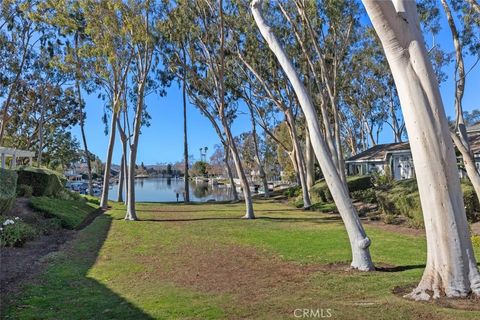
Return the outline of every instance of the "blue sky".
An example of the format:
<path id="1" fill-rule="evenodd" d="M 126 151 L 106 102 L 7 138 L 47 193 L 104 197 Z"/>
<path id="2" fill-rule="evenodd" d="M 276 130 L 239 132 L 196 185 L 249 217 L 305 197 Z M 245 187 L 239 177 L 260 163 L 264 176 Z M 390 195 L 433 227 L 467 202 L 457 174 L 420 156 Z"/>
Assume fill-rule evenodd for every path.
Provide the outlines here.
<path id="1" fill-rule="evenodd" d="M 180 161 L 183 156 L 183 114 L 181 89 L 175 81 L 167 90 L 167 94 L 164 98 L 153 94 L 147 97 L 147 108 L 152 118 L 150 127 L 143 128 L 138 150 L 137 163 L 151 164 Z M 214 145 L 219 143 L 218 137 L 209 122 L 194 106 L 189 103 L 187 111 L 188 115 L 188 130 L 189 153 L 199 160 L 199 149 L 206 146 L 209 148 L 209 155 L 213 153 Z M 90 151 L 98 155 L 101 159 L 105 159 L 108 139 L 104 134 L 102 119 L 104 102 L 96 98 L 96 94 L 85 97 L 87 117 L 86 124 L 87 137 Z M 480 108 L 480 63 L 468 76 L 466 83 L 464 101 L 464 111 Z M 454 116 L 454 86 L 453 75 L 454 67 L 452 63 L 445 71 L 448 76 L 448 80 L 441 84 L 441 91 L 447 115 Z M 240 105 L 240 112 L 232 128 L 234 135 L 250 130 L 250 123 L 248 115 L 243 112 L 244 107 Z M 436 41 L 444 50 L 453 51 L 453 44 L 443 16 L 442 17 L 442 30 Z M 385 126 L 380 135 L 380 143 L 392 142 L 392 135 L 389 126 Z M 121 156 L 121 149 L 118 137 L 117 138 L 113 162 L 119 164 Z M 465 60 L 467 71 L 474 62 L 471 57 Z M 72 131 L 81 142 L 79 128 L 75 127 Z"/>

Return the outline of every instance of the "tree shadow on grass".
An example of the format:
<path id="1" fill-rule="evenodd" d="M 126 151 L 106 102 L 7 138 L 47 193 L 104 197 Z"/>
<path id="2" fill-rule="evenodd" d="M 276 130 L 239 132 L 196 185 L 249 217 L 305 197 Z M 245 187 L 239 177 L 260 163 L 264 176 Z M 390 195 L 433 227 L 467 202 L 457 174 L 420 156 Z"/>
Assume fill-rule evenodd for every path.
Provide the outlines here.
<path id="1" fill-rule="evenodd" d="M 323 223 L 328 223 L 332 222 L 341 221 L 338 217 L 315 217 L 310 218 L 306 217 L 302 218 L 288 217 L 276 217 L 262 216 L 255 219 L 256 220 L 265 220 L 275 222 L 300 222 Z M 183 222 L 206 221 L 211 221 L 234 220 L 248 220 L 240 217 L 211 217 L 189 218 L 183 218 L 151 219 L 140 219 L 137 221 L 160 222 Z M 123 220 L 123 218 L 118 218 L 115 220 Z"/>
<path id="2" fill-rule="evenodd" d="M 179 212 L 184 213 L 188 213 L 211 212 L 232 212 L 232 210 L 224 209 L 215 209 L 205 208 L 204 210 L 186 209 L 180 209 L 170 210 L 166 208 L 162 209 L 151 209 L 139 208 L 138 211 L 141 212 L 165 213 L 175 213 Z M 253 211 L 258 212 L 307 212 L 302 209 L 256 209 Z"/>
<path id="3" fill-rule="evenodd" d="M 42 262 L 44 268 L 39 277 L 30 283 L 26 283 L 21 293 L 7 300 L 7 304 L 1 318 L 6 319 L 15 319 L 19 318 L 32 319 L 153 319 L 152 317 L 102 284 L 88 276 L 89 271 L 96 262 L 101 248 L 107 236 L 113 219 L 107 215 L 101 215 L 93 223 L 76 235 L 75 239 L 65 245 L 61 250 L 44 258 Z"/>
<path id="4" fill-rule="evenodd" d="M 409 270 L 418 269 L 423 269 L 427 266 L 424 264 L 416 264 L 418 265 L 414 265 L 394 266 L 377 266 L 375 269 L 376 271 L 381 272 L 391 273 L 392 272 L 401 272 Z"/>

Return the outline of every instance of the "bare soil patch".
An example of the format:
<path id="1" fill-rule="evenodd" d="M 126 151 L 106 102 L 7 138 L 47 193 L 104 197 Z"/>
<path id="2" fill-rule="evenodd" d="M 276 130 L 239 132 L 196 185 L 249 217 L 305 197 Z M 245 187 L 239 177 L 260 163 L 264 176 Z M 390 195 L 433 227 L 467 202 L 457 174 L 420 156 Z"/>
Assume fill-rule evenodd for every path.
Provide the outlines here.
<path id="1" fill-rule="evenodd" d="M 308 266 L 282 261 L 278 258 L 266 254 L 262 255 L 258 253 L 256 249 L 239 246 L 219 246 L 215 245 L 207 250 L 194 250 L 189 246 L 183 247 L 180 259 L 186 261 L 179 261 L 182 268 L 175 268 L 174 272 L 170 275 L 174 281 L 180 284 L 199 289 L 208 292 L 232 294 L 236 296 L 249 297 L 255 300 L 269 294 L 273 288 L 289 290 L 294 290 L 296 286 L 306 281 L 309 275 L 316 271 L 320 270 L 319 266 Z"/>

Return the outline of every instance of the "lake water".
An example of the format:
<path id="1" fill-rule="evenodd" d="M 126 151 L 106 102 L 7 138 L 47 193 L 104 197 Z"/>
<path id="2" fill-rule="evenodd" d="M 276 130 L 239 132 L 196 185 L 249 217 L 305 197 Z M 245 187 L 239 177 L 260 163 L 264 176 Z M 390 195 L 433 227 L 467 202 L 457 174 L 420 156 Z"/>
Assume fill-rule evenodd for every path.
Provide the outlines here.
<path id="1" fill-rule="evenodd" d="M 184 179 L 148 178 L 146 179 L 135 179 L 135 196 L 137 202 L 159 202 L 176 201 L 176 193 L 179 192 L 179 201 L 183 201 Z M 190 201 L 204 202 L 210 200 L 223 201 L 232 199 L 231 192 L 229 188 L 225 185 L 213 186 L 209 183 L 190 181 Z M 116 200 L 118 192 L 118 184 L 114 184 L 109 191 L 109 200 Z"/>

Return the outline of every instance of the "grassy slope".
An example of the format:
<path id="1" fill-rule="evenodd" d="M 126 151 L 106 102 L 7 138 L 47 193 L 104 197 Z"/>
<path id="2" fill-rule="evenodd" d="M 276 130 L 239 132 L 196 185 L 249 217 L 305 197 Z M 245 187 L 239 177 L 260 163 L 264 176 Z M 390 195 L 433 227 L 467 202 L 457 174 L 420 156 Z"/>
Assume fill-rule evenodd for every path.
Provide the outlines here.
<path id="1" fill-rule="evenodd" d="M 252 279 L 259 289 L 268 292 L 257 299 L 230 293 L 212 292 L 176 282 L 165 272 L 170 271 L 181 273 L 195 255 L 207 255 L 212 247 L 250 248 L 263 256 L 271 257 L 289 264 L 310 266 L 350 260 L 348 241 L 341 223 L 333 216 L 295 210 L 280 204 L 262 202 L 255 206 L 258 220 L 250 221 L 236 219 L 243 215 L 243 205 L 191 205 L 139 204 L 139 215 L 141 219 L 153 221 L 127 222 L 122 220 L 124 212 L 119 206 L 98 218 L 88 227 L 80 232 L 77 238 L 68 249 L 48 259 L 49 265 L 40 282 L 29 286 L 8 310 L 4 319 L 202 319 L 245 318 L 266 319 L 293 318 L 294 308 L 330 308 L 335 319 L 479 319 L 480 313 L 443 308 L 437 305 L 407 301 L 392 294 L 393 287 L 417 282 L 421 276 L 425 260 L 425 238 L 390 233 L 373 227 L 366 229 L 373 241 L 372 252 L 374 261 L 404 267 L 405 271 L 361 273 L 337 270 L 312 272 L 297 288 L 288 279 L 283 285 L 262 287 L 262 279 Z M 218 265 L 211 270 L 212 276 L 221 271 Z M 178 252 L 185 252 L 186 247 L 192 258 L 183 256 Z M 238 270 L 232 269 L 232 279 L 236 279 Z M 244 285 L 231 280 L 231 287 Z M 180 222 L 164 221 L 172 219 L 186 219 Z M 250 261 L 253 271 L 256 261 Z M 288 291 L 288 285 L 298 289 Z M 235 255 L 226 258 L 236 259 Z"/>
<path id="2" fill-rule="evenodd" d="M 84 202 L 73 200 L 65 200 L 47 197 L 33 197 L 31 200 L 31 206 L 36 210 L 43 212 L 49 216 L 60 219 L 64 228 L 73 229 L 80 225 L 86 217 L 96 209 L 98 208 L 98 205 L 88 202 Z"/>

